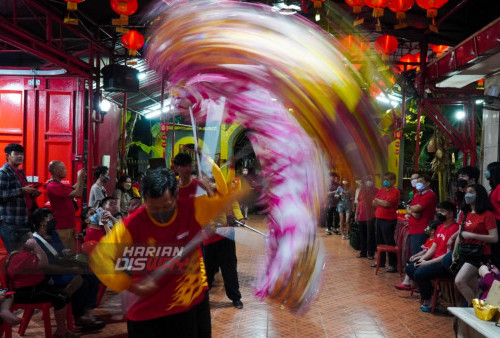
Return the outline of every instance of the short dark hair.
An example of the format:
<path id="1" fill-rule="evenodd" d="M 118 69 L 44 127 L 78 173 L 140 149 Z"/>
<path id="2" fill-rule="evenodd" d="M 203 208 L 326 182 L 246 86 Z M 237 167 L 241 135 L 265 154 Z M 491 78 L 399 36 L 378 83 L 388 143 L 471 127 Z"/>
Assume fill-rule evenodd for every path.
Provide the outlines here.
<path id="1" fill-rule="evenodd" d="M 96 180 L 102 175 L 109 171 L 109 168 L 106 166 L 100 166 L 96 168 L 94 172 L 94 179 L 96 179 Z"/>
<path id="2" fill-rule="evenodd" d="M 436 208 L 443 209 L 447 211 L 452 211 L 454 216 L 455 217 L 457 213 L 457 209 L 455 204 L 447 200 L 441 202 L 436 205 Z"/>
<path id="3" fill-rule="evenodd" d="M 103 208 L 104 208 L 104 206 L 107 202 L 111 200 L 115 200 L 115 198 L 111 196 L 107 196 L 105 197 L 99 202 L 99 206 Z"/>
<path id="4" fill-rule="evenodd" d="M 91 207 L 87 207 L 83 209 L 80 216 L 82 223 L 83 224 L 84 224 L 87 217 L 88 217 L 88 213 L 94 208 Z"/>
<path id="5" fill-rule="evenodd" d="M 473 184 L 468 186 L 473 188 L 476 193 L 475 208 L 475 212 L 478 214 L 483 214 L 486 210 L 492 211 L 493 209 L 490 199 L 486 190 L 481 184 Z M 467 213 L 471 211 L 470 205 L 466 204 L 464 198 L 464 202 L 461 207 L 462 210 Z"/>
<path id="6" fill-rule="evenodd" d="M 442 222 L 433 220 L 428 223 L 428 226 L 430 229 L 435 231 L 436 230 L 438 226 L 442 224 Z"/>
<path id="7" fill-rule="evenodd" d="M 490 173 L 490 176 L 489 181 L 490 185 L 493 190 L 500 184 L 500 162 L 492 162 L 487 165 L 487 169 Z"/>
<path id="8" fill-rule="evenodd" d="M 417 178 L 422 178 L 426 181 L 424 182 L 431 182 L 431 177 L 429 175 L 423 174 L 419 174 L 419 177 Z"/>
<path id="9" fill-rule="evenodd" d="M 178 153 L 174 158 L 173 162 L 175 166 L 179 166 L 183 167 L 188 165 L 192 165 L 192 158 L 189 154 L 185 153 Z"/>
<path id="10" fill-rule="evenodd" d="M 122 191 L 122 192 L 126 192 L 125 191 L 123 187 L 123 183 L 125 183 L 127 179 L 130 179 L 132 182 L 132 180 L 131 176 L 125 174 L 125 175 L 120 176 L 117 183 L 115 187 L 115 190 L 118 189 Z M 130 194 L 131 194 L 131 189 L 130 191 L 126 191 Z"/>
<path id="11" fill-rule="evenodd" d="M 47 208 L 40 208 L 36 210 L 32 214 L 31 218 L 34 230 L 37 231 L 42 223 L 48 215 L 52 214 L 51 210 Z"/>
<path id="12" fill-rule="evenodd" d="M 461 174 L 463 175 L 467 175 L 469 178 L 470 179 L 474 179 L 476 183 L 477 182 L 478 182 L 480 174 L 480 170 L 477 167 L 473 166 L 464 166 L 457 171 L 457 176 Z"/>
<path id="13" fill-rule="evenodd" d="M 144 199 L 151 198 L 158 198 L 164 195 L 167 189 L 171 192 L 172 196 L 175 196 L 177 192 L 177 181 L 175 175 L 172 170 L 164 168 L 157 168 L 147 173 L 143 180 L 141 188 L 141 195 Z"/>
<path id="14" fill-rule="evenodd" d="M 5 152 L 6 154 L 10 154 L 14 151 L 20 153 L 24 153 L 25 151 L 23 146 L 17 143 L 10 143 L 12 144 L 8 144 L 5 148 Z"/>
<path id="15" fill-rule="evenodd" d="M 386 175 L 389 179 L 393 180 L 396 180 L 396 175 L 392 172 L 387 172 L 384 174 L 384 178 Z"/>

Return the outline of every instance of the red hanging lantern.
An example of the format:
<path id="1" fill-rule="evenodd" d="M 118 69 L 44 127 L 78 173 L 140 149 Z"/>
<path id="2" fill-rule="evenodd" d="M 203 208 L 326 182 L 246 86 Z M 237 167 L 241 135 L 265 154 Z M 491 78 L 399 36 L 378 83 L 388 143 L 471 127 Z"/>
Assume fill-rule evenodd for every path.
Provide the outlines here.
<path id="1" fill-rule="evenodd" d="M 390 0 L 392 1 L 388 4 L 388 8 L 392 11 L 396 13 L 396 17 L 399 22 L 399 24 L 395 25 L 395 29 L 399 29 L 407 27 L 405 20 L 406 17 L 405 12 L 412 8 L 415 2 L 415 0 Z"/>
<path id="2" fill-rule="evenodd" d="M 345 1 L 349 6 L 353 7 L 353 13 L 358 14 L 360 13 L 362 8 L 365 3 L 365 0 L 345 0 Z"/>
<path id="3" fill-rule="evenodd" d="M 129 49 L 129 55 L 134 56 L 135 56 L 137 50 L 142 48 L 145 42 L 145 38 L 142 34 L 135 30 L 129 30 L 129 32 L 124 34 L 123 34 L 121 39 L 124 46 Z"/>
<path id="4" fill-rule="evenodd" d="M 339 38 L 339 41 L 341 44 L 348 52 L 351 56 L 355 56 L 355 55 L 359 54 L 361 47 L 361 42 L 356 36 L 350 35 L 346 35 Z"/>
<path id="5" fill-rule="evenodd" d="M 112 25 L 117 25 L 119 26 L 128 25 L 128 17 L 136 12 L 138 8 L 138 4 L 137 0 L 110 0 L 111 7 L 116 13 L 120 15 L 120 19 L 112 19 Z"/>
<path id="6" fill-rule="evenodd" d="M 314 8 L 320 8 L 322 7 L 322 3 L 326 0 L 309 0 L 313 2 L 314 2 Z"/>
<path id="7" fill-rule="evenodd" d="M 412 54 L 408 53 L 401 57 L 398 61 L 402 63 L 411 63 L 415 62 Z M 405 71 L 405 65 L 397 65 L 401 72 L 404 71 Z M 406 65 L 406 70 L 409 70 L 414 68 L 417 66 L 410 65 Z"/>
<path id="8" fill-rule="evenodd" d="M 432 23 L 429 27 L 430 30 L 436 32 L 438 31 L 437 27 L 435 24 L 435 18 L 437 15 L 437 10 L 442 7 L 442 6 L 448 2 L 448 0 L 416 0 L 418 6 L 422 8 L 427 10 L 427 16 L 428 18 L 432 18 Z"/>
<path id="9" fill-rule="evenodd" d="M 374 44 L 374 48 L 380 53 L 382 54 L 383 59 L 387 59 L 388 58 L 388 54 L 391 54 L 395 52 L 398 46 L 398 42 L 395 36 L 385 34 L 377 38 Z"/>
<path id="10" fill-rule="evenodd" d="M 365 0 L 365 4 L 370 7 L 373 8 L 372 16 L 377 19 L 376 27 L 376 31 L 381 31 L 380 17 L 382 17 L 384 13 L 384 7 L 386 7 L 389 1 L 387 0 Z"/>
<path id="11" fill-rule="evenodd" d="M 441 56 L 443 52 L 447 50 L 450 47 L 446 45 L 438 45 L 430 44 L 430 47 L 433 52 L 436 53 L 436 56 L 439 57 Z"/>

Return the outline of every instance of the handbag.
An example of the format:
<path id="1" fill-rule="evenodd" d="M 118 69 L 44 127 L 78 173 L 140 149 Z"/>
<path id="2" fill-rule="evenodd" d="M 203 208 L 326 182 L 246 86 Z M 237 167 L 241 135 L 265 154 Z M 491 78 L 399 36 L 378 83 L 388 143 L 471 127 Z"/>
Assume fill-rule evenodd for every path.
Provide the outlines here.
<path id="1" fill-rule="evenodd" d="M 459 256 L 464 257 L 478 257 L 483 255 L 483 245 L 479 244 L 463 243 L 459 243 L 458 246 L 458 250 Z"/>

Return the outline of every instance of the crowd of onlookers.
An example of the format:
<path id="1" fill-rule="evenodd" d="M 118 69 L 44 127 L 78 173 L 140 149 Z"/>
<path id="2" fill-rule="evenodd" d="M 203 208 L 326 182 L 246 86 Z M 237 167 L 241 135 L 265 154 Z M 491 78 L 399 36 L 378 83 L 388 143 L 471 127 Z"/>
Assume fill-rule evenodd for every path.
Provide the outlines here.
<path id="1" fill-rule="evenodd" d="M 485 178 L 489 183 L 490 193 L 479 181 L 480 172 L 477 167 L 465 166 L 458 170 L 456 184 L 456 194 L 452 201 L 440 201 L 431 188 L 431 178 L 425 174 L 413 173 L 410 178 L 412 190 L 406 207 L 401 210 L 400 191 L 395 185 L 396 175 L 389 172 L 383 176 L 382 188 L 378 189 L 374 187 L 373 177 L 369 176 L 357 181 L 357 189 L 352 189 L 347 179 L 341 180 L 336 173 L 331 172 L 326 213 L 326 235 L 336 234 L 347 240 L 351 224 L 355 224 L 359 233 L 360 249 L 358 258 L 375 259 L 378 245 L 396 245 L 398 221 L 407 227 L 408 246 L 403 245 L 404 249 L 408 248 L 408 260 L 404 268 L 406 273 L 404 280 L 395 286 L 397 290 L 418 291 L 422 302 L 420 308 L 423 312 L 431 312 L 431 300 L 433 293 L 433 280 L 439 278 L 448 278 L 453 280 L 456 287 L 463 297 L 463 305 L 471 306 L 473 298 L 485 298 L 494 280 L 500 280 L 500 245 L 498 241 L 498 229 L 500 225 L 500 162 L 492 162 L 485 169 Z M 395 253 L 388 253 L 387 273 L 397 272 L 397 262 Z M 386 267 L 386 252 L 379 257 L 381 267 Z M 371 267 L 376 267 L 378 263 L 372 263 Z"/>

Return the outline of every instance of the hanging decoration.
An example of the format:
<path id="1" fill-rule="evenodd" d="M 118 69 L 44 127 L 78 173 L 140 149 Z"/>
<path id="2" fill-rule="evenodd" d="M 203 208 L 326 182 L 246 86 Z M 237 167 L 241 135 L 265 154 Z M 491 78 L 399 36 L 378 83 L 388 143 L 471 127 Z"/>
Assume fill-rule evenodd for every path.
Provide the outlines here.
<path id="1" fill-rule="evenodd" d="M 412 65 L 408 65 L 407 63 L 411 63 L 415 62 L 412 54 L 408 53 L 409 54 L 406 54 L 399 59 L 398 62 L 402 63 L 406 63 L 405 64 L 401 64 L 397 65 L 397 68 L 402 72 L 406 70 L 409 70 L 416 68 L 416 66 Z M 406 65 L 406 69 L 405 68 Z"/>
<path id="2" fill-rule="evenodd" d="M 405 12 L 412 8 L 415 2 L 415 0 L 391 0 L 389 4 L 388 3 L 388 8 L 392 11 L 396 13 L 396 17 L 399 23 L 394 26 L 395 29 L 399 29 L 406 28 L 408 25 L 405 20 L 406 18 Z"/>
<path id="3" fill-rule="evenodd" d="M 447 50 L 450 46 L 444 45 L 438 45 L 430 44 L 430 46 L 431 50 L 435 53 L 437 57 L 440 57 L 443 53 L 443 52 Z"/>
<path id="4" fill-rule="evenodd" d="M 364 22 L 364 18 L 360 18 L 360 14 L 363 6 L 365 4 L 365 0 L 345 0 L 346 3 L 353 8 L 353 13 L 356 14 L 356 18 L 354 21 L 353 25 L 355 26 L 363 23 Z"/>
<path id="5" fill-rule="evenodd" d="M 116 13 L 120 15 L 120 19 L 112 19 L 112 26 L 124 26 L 128 25 L 128 17 L 136 12 L 138 8 L 138 4 L 137 0 L 110 0 L 111 7 Z M 121 31 L 118 28 L 117 31 Z"/>
<path id="6" fill-rule="evenodd" d="M 320 17 L 319 10 L 322 6 L 322 3 L 326 0 L 312 0 L 310 1 L 314 2 L 314 7 L 316 10 L 315 21 L 320 21 Z"/>
<path id="7" fill-rule="evenodd" d="M 429 30 L 430 30 L 437 33 L 438 29 L 435 23 L 435 17 L 436 19 L 438 9 L 448 2 L 448 0 L 416 0 L 418 6 L 422 8 L 427 10 L 427 16 L 428 18 L 432 18 L 432 24 L 429 25 Z"/>
<path id="8" fill-rule="evenodd" d="M 382 54 L 382 58 L 386 60 L 388 59 L 388 55 L 394 53 L 398 47 L 398 43 L 397 38 L 391 35 L 384 34 L 377 38 L 374 44 L 374 48 L 380 53 Z"/>
<path id="9" fill-rule="evenodd" d="M 372 16 L 377 19 L 376 20 L 376 31 L 381 31 L 380 17 L 382 17 L 384 13 L 384 7 L 386 7 L 389 2 L 388 0 L 365 0 L 365 4 L 370 7 L 373 8 Z"/>
<path id="10" fill-rule="evenodd" d="M 72 17 L 74 12 L 78 9 L 78 4 L 86 0 L 65 0 L 67 3 L 67 15 L 64 19 L 64 23 L 74 25 L 78 25 L 78 19 L 74 17 Z"/>
<path id="11" fill-rule="evenodd" d="M 131 56 L 135 56 L 137 51 L 143 47 L 145 42 L 145 38 L 142 34 L 135 30 L 129 30 L 127 33 L 123 34 L 121 40 L 122 40 L 122 44 L 129 50 L 129 55 Z"/>

